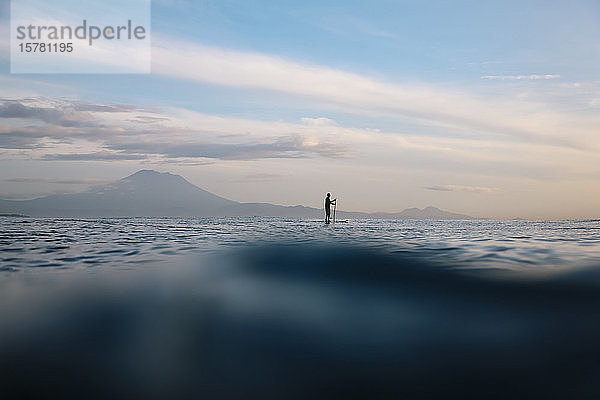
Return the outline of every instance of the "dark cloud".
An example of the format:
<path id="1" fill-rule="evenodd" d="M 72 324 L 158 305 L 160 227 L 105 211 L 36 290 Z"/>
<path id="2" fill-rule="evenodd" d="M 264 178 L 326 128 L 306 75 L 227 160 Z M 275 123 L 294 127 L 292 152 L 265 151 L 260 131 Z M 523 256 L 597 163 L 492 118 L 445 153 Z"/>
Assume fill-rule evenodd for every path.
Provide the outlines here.
<path id="1" fill-rule="evenodd" d="M 78 139 L 94 142 L 102 146 L 106 151 L 87 153 L 49 154 L 42 157 L 43 160 L 84 160 L 92 161 L 111 160 L 141 160 L 152 154 L 169 159 L 195 159 L 250 160 L 269 158 L 310 158 L 315 157 L 340 158 L 349 155 L 347 150 L 342 144 L 308 141 L 300 135 L 293 133 L 273 139 L 265 139 L 247 143 L 247 135 L 232 133 L 218 133 L 203 131 L 201 126 L 195 130 L 159 124 L 169 118 L 155 109 L 119 104 L 96 104 L 79 101 L 37 99 L 0 99 L 0 118 L 24 119 L 34 123 L 28 125 L 0 127 L 0 148 L 15 149 L 35 149 L 50 146 L 56 142 L 69 144 Z M 94 113 L 134 112 L 139 110 L 141 115 L 134 115 L 128 119 L 127 129 L 121 124 L 100 117 Z M 201 138 L 190 142 L 170 142 L 164 138 L 166 132 L 174 137 Z M 232 143 L 238 136 L 242 142 Z"/>
<path id="2" fill-rule="evenodd" d="M 16 101 L 4 101 L 0 106 L 0 118 L 12 118 L 35 119 L 54 124 L 60 123 L 63 118 L 63 111 L 53 108 L 31 107 Z"/>
<path id="3" fill-rule="evenodd" d="M 98 125 L 90 112 L 112 113 L 119 112 L 130 112 L 134 111 L 155 112 L 158 110 L 150 109 L 144 109 L 133 105 L 119 104 L 96 104 L 80 101 L 71 101 L 63 100 L 59 102 L 55 102 L 52 107 L 45 107 L 33 106 L 26 104 L 32 99 L 0 99 L 0 118 L 15 118 L 39 120 L 49 124 L 67 127 L 92 127 Z M 152 118 L 139 116 L 139 118 Z"/>
<path id="4" fill-rule="evenodd" d="M 0 105 L 0 118 L 16 118 L 41 121 L 52 125 L 66 127 L 88 127 L 96 125 L 90 116 L 82 112 L 75 110 L 71 107 L 44 107 L 30 106 L 17 101 L 8 100 L 4 100 Z"/>
<path id="5" fill-rule="evenodd" d="M 32 140 L 31 138 L 25 137 L 20 137 L 17 135 L 9 135 L 4 133 L 0 133 L 0 148 L 7 149 L 33 149 L 39 147 L 35 144 L 36 140 Z"/>
<path id="6" fill-rule="evenodd" d="M 74 136 L 81 135 L 80 130 L 74 130 L 71 128 L 49 125 L 42 127 L 27 127 L 15 129 L 10 129 L 6 131 L 0 131 L 0 148 L 9 149 L 34 149 L 48 147 L 44 144 L 40 142 L 42 138 L 51 138 L 63 142 L 70 142 Z"/>
<path id="7" fill-rule="evenodd" d="M 57 154 L 48 154 L 42 157 L 42 160 L 49 161 L 114 161 L 137 160 L 141 160 L 147 158 L 145 155 L 139 154 L 116 153 L 104 152 L 95 152 L 93 153 L 79 153 Z"/>
<path id="8" fill-rule="evenodd" d="M 118 127 L 110 126 L 106 126 L 99 123 L 91 122 L 84 126 L 81 124 L 75 124 L 78 126 L 60 126 L 51 124 L 47 124 L 43 126 L 28 126 L 15 128 L 9 127 L 0 127 L 0 148 L 9 149 L 35 149 L 48 147 L 50 142 L 55 143 L 71 143 L 76 139 L 83 139 L 88 141 L 100 143 L 114 141 L 119 139 L 128 138 L 139 135 L 147 135 L 157 133 L 155 132 L 146 130 L 142 131 L 130 130 L 126 131 Z M 51 141 L 43 142 L 44 137 Z"/>
<path id="9" fill-rule="evenodd" d="M 43 147 L 38 141 L 42 138 L 48 136 L 48 132 L 42 131 L 38 129 L 32 129 L 24 128 L 22 129 L 18 129 L 6 131 L 0 131 L 0 148 L 9 149 L 31 149 Z"/>
<path id="10" fill-rule="evenodd" d="M 308 158 L 316 156 L 321 156 L 333 158 L 340 158 L 346 155 L 345 149 L 338 145 L 323 143 L 316 145 L 306 145 L 299 136 L 291 136 L 277 139 L 276 141 L 268 143 L 218 144 L 212 143 L 175 144 L 163 143 L 133 143 L 110 145 L 111 149 L 130 152 L 162 155 L 169 158 L 208 158 L 230 160 L 248 160 L 264 158 Z"/>

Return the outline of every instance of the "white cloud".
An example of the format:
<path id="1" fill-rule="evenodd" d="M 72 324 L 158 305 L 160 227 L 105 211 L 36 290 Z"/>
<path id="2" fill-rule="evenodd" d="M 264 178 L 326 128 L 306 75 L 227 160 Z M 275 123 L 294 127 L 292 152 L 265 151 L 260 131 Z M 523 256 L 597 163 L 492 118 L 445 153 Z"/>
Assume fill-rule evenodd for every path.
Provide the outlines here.
<path id="1" fill-rule="evenodd" d="M 460 192 L 479 193 L 485 193 L 487 194 L 497 192 L 500 190 L 495 188 L 476 186 L 452 185 L 433 185 L 431 186 L 426 186 L 425 189 L 436 191 Z"/>
<path id="2" fill-rule="evenodd" d="M 483 97 L 463 91 L 427 85 L 400 85 L 337 69 L 286 60 L 281 58 L 259 53 L 228 50 L 162 38 L 154 36 L 153 73 L 180 79 L 231 87 L 281 92 L 294 96 L 318 102 L 322 106 L 374 117 L 381 116 L 407 118 L 433 125 L 476 132 L 480 135 L 511 136 L 527 141 L 573 147 L 600 148 L 600 142 L 597 136 L 597 128 L 600 124 L 600 115 L 580 115 L 553 109 L 547 104 L 520 98 Z"/>
<path id="3" fill-rule="evenodd" d="M 334 120 L 324 117 L 318 117 L 314 118 L 308 117 L 304 117 L 300 120 L 307 125 L 314 126 L 336 126 L 337 124 Z"/>
<path id="4" fill-rule="evenodd" d="M 484 96 L 458 89 L 428 85 L 402 85 L 337 69 L 283 59 L 275 56 L 254 52 L 227 50 L 153 35 L 152 72 L 173 78 L 230 87 L 284 93 L 307 101 L 313 104 L 318 101 L 319 107 L 332 109 L 374 117 L 392 117 L 412 120 L 422 124 L 467 131 L 482 137 L 505 140 L 509 137 L 528 142 L 589 149 L 600 149 L 600 139 L 597 134 L 597 128 L 600 124 L 600 115 L 591 112 L 580 113 L 553 105 L 540 99 L 534 101 L 526 97 L 512 96 Z M 539 75 L 489 75 L 481 78 L 493 80 L 522 80 L 555 79 L 561 76 L 555 74 Z M 305 124 L 325 124 L 329 122 L 324 119 L 311 120 L 302 119 Z M 593 110 L 596 103 L 587 103 Z"/>
<path id="5" fill-rule="evenodd" d="M 492 80 L 544 80 L 557 79 L 561 77 L 559 74 L 533 74 L 531 75 L 491 75 L 481 76 L 481 79 Z"/>

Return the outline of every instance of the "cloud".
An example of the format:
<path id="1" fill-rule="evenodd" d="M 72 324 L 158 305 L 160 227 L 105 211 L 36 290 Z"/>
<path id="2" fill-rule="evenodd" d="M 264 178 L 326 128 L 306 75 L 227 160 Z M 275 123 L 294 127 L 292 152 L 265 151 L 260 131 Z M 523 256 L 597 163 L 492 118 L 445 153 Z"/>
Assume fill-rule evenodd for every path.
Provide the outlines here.
<path id="1" fill-rule="evenodd" d="M 502 140 L 515 139 L 520 141 L 586 149 L 600 147 L 596 129 L 600 124 L 600 117 L 597 113 L 570 111 L 558 104 L 553 105 L 542 99 L 534 101 L 521 96 L 483 95 L 448 86 L 420 84 L 402 84 L 330 67 L 292 60 L 257 52 L 232 50 L 198 44 L 154 34 L 152 73 L 175 79 L 234 88 L 282 93 L 321 107 L 371 117 L 393 117 L 423 125 L 441 127 L 450 131 L 461 131 Z M 517 80 L 557 79 L 557 74 L 533 75 L 486 75 L 482 79 Z M 83 124 L 88 121 L 84 115 L 77 119 L 69 115 L 59 115 L 63 125 Z M 56 119 L 57 115 L 40 115 L 39 118 Z M 71 110 L 85 111 L 80 104 Z M 108 108 L 119 109 L 116 105 L 102 105 Z M 152 122 L 151 116 L 147 115 L 143 120 Z M 43 114 L 44 110 L 31 110 Z M 134 110 L 122 110 L 125 114 Z"/>
<path id="2" fill-rule="evenodd" d="M 324 117 L 318 117 L 314 118 L 308 117 L 304 117 L 300 120 L 304 123 L 308 125 L 315 126 L 336 126 L 337 124 L 334 120 Z"/>
<path id="3" fill-rule="evenodd" d="M 352 169 L 356 165 L 398 171 L 403 169 L 437 171 L 451 171 L 460 174 L 476 172 L 482 176 L 507 176 L 530 177 L 536 179 L 555 179 L 560 176 L 596 176 L 600 171 L 596 166 L 597 153 L 592 150 L 496 139 L 483 136 L 469 138 L 386 131 L 342 126 L 325 117 L 310 118 L 296 122 L 268 121 L 210 115 L 181 108 L 151 109 L 146 110 L 130 105 L 119 105 L 120 112 L 95 107 L 92 102 L 79 108 L 101 110 L 97 112 L 76 110 L 76 101 L 28 98 L 10 100 L 26 104 L 30 109 L 45 108 L 69 109 L 75 119 L 86 118 L 86 126 L 62 126 L 59 119 L 49 119 L 58 123 L 40 122 L 35 113 L 30 119 L 7 119 L 8 126 L 0 126 L 0 145 L 11 158 L 49 161 L 150 161 L 154 163 L 176 162 L 188 165 L 213 163 L 221 161 L 249 161 L 285 159 L 294 164 L 294 160 L 312 159 L 310 163 L 305 163 L 307 169 L 325 165 L 322 161 L 335 160 L 337 165 Z"/>
<path id="4" fill-rule="evenodd" d="M 0 127 L 0 148 L 5 149 L 31 149 L 40 147 L 39 143 L 39 139 L 43 137 L 43 134 L 33 134 L 24 130 L 16 129 L 14 130 L 8 127 Z"/>
<path id="5" fill-rule="evenodd" d="M 4 180 L 5 182 L 20 183 L 50 183 L 55 184 L 78 185 L 87 185 L 102 184 L 109 183 L 109 180 L 101 179 L 66 179 L 44 178 L 9 178 Z"/>
<path id="6" fill-rule="evenodd" d="M 481 79 L 492 80 L 544 80 L 557 79 L 562 76 L 558 74 L 545 74 L 541 75 L 537 74 L 533 74 L 531 75 L 491 75 L 481 76 Z"/>
<path id="7" fill-rule="evenodd" d="M 36 149 L 52 147 L 59 143 L 72 143 L 78 140 L 86 140 L 94 142 L 98 142 L 114 140 L 124 136 L 134 135 L 142 131 L 151 132 L 150 126 L 167 119 L 160 116 L 157 109 L 140 107 L 123 104 L 96 104 L 78 100 L 56 99 L 51 99 L 43 97 L 30 97 L 28 98 L 0 98 L 0 117 L 5 125 L 0 125 L 0 148 L 9 149 Z M 135 128 L 129 132 L 130 127 Z"/>
<path id="8" fill-rule="evenodd" d="M 73 126 L 74 122 L 65 118 L 65 113 L 59 109 L 46 107 L 30 107 L 20 102 L 8 100 L 4 100 L 3 104 L 0 105 L 0 118 L 37 119 L 44 122 L 55 124 L 59 124 L 63 126 Z"/>
<path id="9" fill-rule="evenodd" d="M 334 125 L 333 121 L 326 118 L 307 119 L 304 124 L 271 123 L 241 119 L 216 117 L 184 110 L 170 109 L 174 116 L 155 109 L 143 109 L 130 105 L 98 105 L 86 102 L 40 98 L 36 99 L 0 99 L 0 108 L 6 117 L 26 121 L 0 127 L 0 148 L 13 149 L 49 150 L 40 158 L 44 160 L 140 160 L 152 155 L 168 158 L 201 158 L 231 160 L 249 160 L 271 158 L 309 158 L 314 157 L 337 158 L 347 157 L 352 151 L 340 140 L 330 140 L 331 133 L 320 134 L 319 130 Z M 67 153 L 54 150 L 59 146 L 69 146 L 74 151 Z M 68 120 L 81 122 L 64 124 L 66 114 L 70 115 Z M 82 151 L 81 146 L 87 147 L 87 151 Z M 96 151 L 89 151 L 90 146 Z"/>
<path id="10" fill-rule="evenodd" d="M 262 143 L 203 143 L 175 144 L 163 142 L 117 144 L 107 146 L 113 149 L 122 151 L 163 155 L 169 158 L 208 158 L 228 160 L 249 160 L 271 158 L 309 158 L 315 156 L 334 158 L 344 157 L 347 153 L 342 146 L 330 143 L 313 143 L 304 140 L 300 137 L 281 137 L 272 142 Z"/>
<path id="11" fill-rule="evenodd" d="M 168 117 L 150 116 L 141 116 L 139 115 L 134 117 L 131 121 L 131 122 L 140 123 L 145 123 L 150 124 L 159 122 L 168 121 L 169 119 Z"/>
<path id="12" fill-rule="evenodd" d="M 517 96 L 512 97 L 484 96 L 445 86 L 400 84 L 329 67 L 293 61 L 262 53 L 229 50 L 171 39 L 154 35 L 153 40 L 153 73 L 178 79 L 228 87 L 283 93 L 313 102 L 318 101 L 320 106 L 373 117 L 390 117 L 408 119 L 423 124 L 474 132 L 490 137 L 512 137 L 523 141 L 581 148 L 600 147 L 600 142 L 597 137 L 597 128 L 600 124 L 600 116 L 596 115 L 570 112 L 551 107 L 542 101 L 533 101 Z M 558 75 L 540 75 L 541 79 L 554 79 Z M 534 80 L 538 75 L 522 76 Z"/>
<path id="13" fill-rule="evenodd" d="M 451 185 L 434 185 L 430 186 L 423 187 L 428 190 L 438 191 L 459 192 L 480 193 L 484 193 L 488 194 L 491 193 L 498 192 L 498 189 L 494 188 L 486 187 L 473 186 Z"/>
<path id="14" fill-rule="evenodd" d="M 149 109 L 144 109 L 130 105 L 116 104 L 96 104 L 74 100 L 62 100 L 42 98 L 25 98 L 16 100 L 4 98 L 0 100 L 0 118 L 11 119 L 21 119 L 36 120 L 50 124 L 65 127 L 95 127 L 99 125 L 96 122 L 95 113 L 121 113 L 138 111 L 149 112 Z"/>
<path id="15" fill-rule="evenodd" d="M 139 160 L 147 159 L 147 156 L 143 154 L 114 153 L 110 152 L 96 152 L 94 153 L 78 153 L 56 154 L 47 154 L 42 157 L 42 160 L 49 161 L 116 161 Z"/>

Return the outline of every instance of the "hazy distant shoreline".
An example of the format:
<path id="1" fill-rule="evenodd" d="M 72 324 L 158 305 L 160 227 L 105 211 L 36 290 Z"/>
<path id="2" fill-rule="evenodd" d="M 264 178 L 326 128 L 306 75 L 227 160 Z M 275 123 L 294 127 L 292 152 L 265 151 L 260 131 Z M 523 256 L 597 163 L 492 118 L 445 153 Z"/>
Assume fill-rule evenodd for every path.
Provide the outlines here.
<path id="1" fill-rule="evenodd" d="M 70 194 L 51 195 L 30 200 L 0 200 L 0 212 L 4 214 L 14 214 L 44 217 L 160 217 L 164 216 L 183 217 L 214 217 L 261 216 L 321 219 L 324 214 L 323 209 L 299 205 L 293 206 L 284 206 L 267 203 L 243 203 L 224 198 L 197 187 L 178 175 L 147 170 L 141 170 L 133 174 L 112 183 L 94 186 L 85 192 Z M 382 219 L 436 219 L 441 220 L 464 219 L 475 219 L 467 215 L 445 211 L 438 208 L 429 206 L 422 209 L 416 208 L 408 208 L 398 213 L 378 212 L 371 213 L 337 210 L 336 217 L 340 219 L 363 219 L 367 218 Z"/>

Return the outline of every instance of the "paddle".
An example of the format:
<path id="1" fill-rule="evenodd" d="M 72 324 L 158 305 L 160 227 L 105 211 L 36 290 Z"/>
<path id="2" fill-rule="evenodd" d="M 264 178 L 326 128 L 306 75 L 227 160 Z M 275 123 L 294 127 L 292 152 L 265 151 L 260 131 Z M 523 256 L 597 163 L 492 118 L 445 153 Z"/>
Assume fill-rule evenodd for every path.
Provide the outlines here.
<path id="1" fill-rule="evenodd" d="M 333 220 L 334 224 L 335 222 L 336 214 L 337 198 L 336 201 L 334 204 Z"/>

